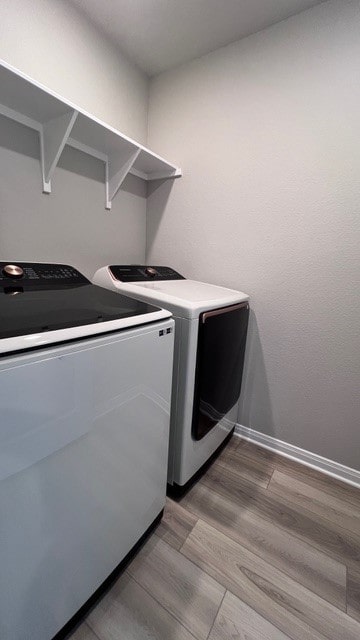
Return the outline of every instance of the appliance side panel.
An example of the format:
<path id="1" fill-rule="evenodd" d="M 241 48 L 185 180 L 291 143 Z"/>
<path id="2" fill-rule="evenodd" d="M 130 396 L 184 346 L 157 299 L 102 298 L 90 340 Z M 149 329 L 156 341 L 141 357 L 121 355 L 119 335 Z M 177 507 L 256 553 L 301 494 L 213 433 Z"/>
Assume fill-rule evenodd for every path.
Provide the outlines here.
<path id="1" fill-rule="evenodd" d="M 44 350 L 35 354 L 1 359 L 0 364 L 0 403 L 4 411 L 0 426 L 0 450 L 7 453 L 0 458 L 0 502 L 1 524 L 0 549 L 1 578 L 0 593 L 0 637 L 15 640 L 48 640 L 68 621 L 125 556 L 164 507 L 165 500 L 173 346 L 173 321 L 168 321 L 56 349 Z"/>
<path id="2" fill-rule="evenodd" d="M 175 318 L 175 332 L 174 347 L 173 370 L 170 417 L 169 455 L 168 456 L 168 471 L 167 482 L 173 485 L 175 472 L 176 456 L 176 451 L 178 446 L 179 436 L 179 413 L 182 409 L 181 398 L 181 369 L 184 358 L 184 349 L 182 348 L 183 340 L 183 324 L 185 320 L 181 318 Z"/>

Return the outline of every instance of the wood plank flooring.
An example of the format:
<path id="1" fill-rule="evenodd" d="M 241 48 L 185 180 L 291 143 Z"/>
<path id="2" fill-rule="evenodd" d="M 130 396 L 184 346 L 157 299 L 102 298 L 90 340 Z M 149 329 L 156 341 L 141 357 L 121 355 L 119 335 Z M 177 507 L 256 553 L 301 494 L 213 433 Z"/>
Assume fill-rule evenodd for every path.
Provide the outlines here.
<path id="1" fill-rule="evenodd" d="M 68 639 L 75 640 L 360 640 L 360 490 L 234 437 L 197 484 L 178 503 L 168 499 L 163 520 L 121 576 Z"/>

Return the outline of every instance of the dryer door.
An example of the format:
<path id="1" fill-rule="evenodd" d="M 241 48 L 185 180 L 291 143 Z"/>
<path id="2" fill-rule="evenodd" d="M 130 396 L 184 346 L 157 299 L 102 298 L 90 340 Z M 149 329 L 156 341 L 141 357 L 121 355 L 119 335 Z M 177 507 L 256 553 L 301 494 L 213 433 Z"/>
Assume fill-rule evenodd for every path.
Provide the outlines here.
<path id="1" fill-rule="evenodd" d="M 249 303 L 241 303 L 231 306 L 204 312 L 200 315 L 196 372 L 192 429 L 192 435 L 195 440 L 200 440 L 223 418 L 238 401 L 240 395 L 249 312 Z"/>

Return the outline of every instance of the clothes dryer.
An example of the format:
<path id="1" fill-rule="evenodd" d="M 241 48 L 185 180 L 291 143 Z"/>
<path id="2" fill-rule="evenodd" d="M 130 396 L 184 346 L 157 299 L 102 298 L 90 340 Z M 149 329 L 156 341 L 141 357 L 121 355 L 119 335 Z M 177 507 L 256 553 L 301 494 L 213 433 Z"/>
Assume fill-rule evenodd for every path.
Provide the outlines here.
<path id="1" fill-rule="evenodd" d="M 93 278 L 94 283 L 145 302 L 156 304 L 172 312 L 175 322 L 175 342 L 168 473 L 168 483 L 177 491 L 183 491 L 231 433 L 236 422 L 243 369 L 249 310 L 249 296 L 239 291 L 187 279 L 170 267 L 142 265 L 112 265 L 98 269 Z"/>

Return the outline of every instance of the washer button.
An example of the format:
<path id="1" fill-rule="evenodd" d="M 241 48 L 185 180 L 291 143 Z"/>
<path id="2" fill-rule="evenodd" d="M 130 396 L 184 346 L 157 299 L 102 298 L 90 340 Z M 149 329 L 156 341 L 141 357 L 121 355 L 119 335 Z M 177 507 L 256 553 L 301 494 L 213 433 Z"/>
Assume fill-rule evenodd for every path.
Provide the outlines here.
<path id="1" fill-rule="evenodd" d="M 7 264 L 3 269 L 3 273 L 7 276 L 14 279 L 21 278 L 24 274 L 23 268 L 17 265 Z"/>

